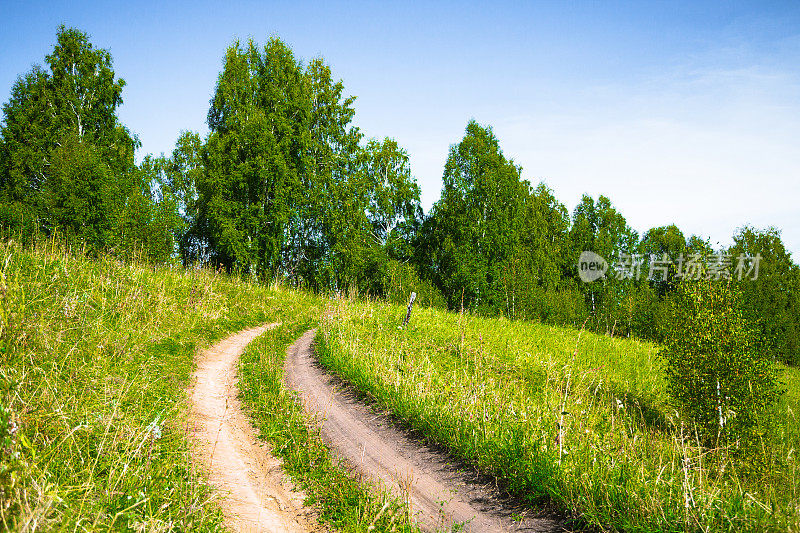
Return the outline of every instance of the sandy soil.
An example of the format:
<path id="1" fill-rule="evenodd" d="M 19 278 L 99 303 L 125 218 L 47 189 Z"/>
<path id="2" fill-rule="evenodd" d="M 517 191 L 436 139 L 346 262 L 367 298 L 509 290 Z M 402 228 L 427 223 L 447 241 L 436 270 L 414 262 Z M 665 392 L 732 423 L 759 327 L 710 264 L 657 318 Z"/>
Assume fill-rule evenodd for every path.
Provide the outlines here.
<path id="1" fill-rule="evenodd" d="M 190 417 L 190 436 L 194 458 L 207 473 L 210 483 L 219 489 L 222 497 L 221 504 L 227 526 L 234 531 L 261 532 L 287 532 L 294 533 L 323 530 L 317 523 L 312 511 L 303 507 L 303 495 L 290 489 L 283 476 L 281 462 L 270 454 L 267 446 L 257 440 L 256 433 L 243 412 L 237 396 L 236 366 L 240 355 L 248 343 L 267 329 L 278 324 L 270 324 L 240 332 L 201 352 L 196 357 L 197 369 L 192 378 Z"/>
<path id="2" fill-rule="evenodd" d="M 450 530 L 453 525 L 464 525 L 463 531 L 478 532 L 527 531 L 563 531 L 563 524 L 556 519 L 531 516 L 532 512 L 522 510 L 501 499 L 490 483 L 468 472 L 443 451 L 427 446 L 409 432 L 397 427 L 383 414 L 377 413 L 357 399 L 352 389 L 328 374 L 316 362 L 313 355 L 314 330 L 303 335 L 287 352 L 285 378 L 287 385 L 301 394 L 306 410 L 321 422 L 323 439 L 358 472 L 383 485 L 404 501 L 409 502 L 416 521 L 424 531 Z M 523 515 L 523 520 L 512 520 L 512 514 Z"/>

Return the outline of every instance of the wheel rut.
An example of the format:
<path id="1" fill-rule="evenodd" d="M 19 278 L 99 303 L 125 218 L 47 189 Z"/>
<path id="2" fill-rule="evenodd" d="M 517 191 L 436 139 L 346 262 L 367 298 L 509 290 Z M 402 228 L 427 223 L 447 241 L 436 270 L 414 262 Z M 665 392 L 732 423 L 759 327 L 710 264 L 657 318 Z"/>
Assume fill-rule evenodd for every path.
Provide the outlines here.
<path id="1" fill-rule="evenodd" d="M 317 522 L 312 510 L 303 506 L 304 495 L 291 490 L 285 482 L 280 460 L 271 455 L 268 447 L 256 439 L 256 432 L 243 411 L 238 397 L 237 362 L 246 345 L 268 329 L 280 325 L 276 323 L 241 331 L 198 353 L 196 357 L 197 368 L 192 377 L 189 393 L 190 402 L 189 437 L 193 459 L 205 470 L 209 482 L 218 489 L 221 496 L 220 502 L 227 526 L 234 531 L 281 533 L 302 533 L 325 530 Z"/>
<path id="2" fill-rule="evenodd" d="M 377 413 L 358 399 L 352 388 L 329 374 L 317 363 L 313 353 L 314 330 L 309 330 L 287 350 L 284 379 L 288 387 L 299 392 L 307 413 L 319 421 L 323 438 L 334 451 L 362 475 L 383 486 L 409 505 L 415 522 L 425 531 L 457 530 L 475 532 L 529 531 L 534 532 L 566 531 L 563 522 L 555 518 L 531 516 L 531 512 L 516 507 L 499 497 L 498 491 L 484 479 L 458 468 L 457 461 L 441 450 L 426 445 L 407 431 L 397 427 L 385 414 Z"/>

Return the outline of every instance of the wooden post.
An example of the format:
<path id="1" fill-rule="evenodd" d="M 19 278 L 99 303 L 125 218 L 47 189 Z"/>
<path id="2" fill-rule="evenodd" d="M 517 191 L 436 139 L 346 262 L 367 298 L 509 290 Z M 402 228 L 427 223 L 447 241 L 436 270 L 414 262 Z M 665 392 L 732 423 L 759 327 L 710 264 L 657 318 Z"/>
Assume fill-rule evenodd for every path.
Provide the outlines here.
<path id="1" fill-rule="evenodd" d="M 403 323 L 403 327 L 406 327 L 410 319 L 411 314 L 413 305 L 416 297 L 416 293 L 415 292 L 411 292 L 410 299 L 408 304 L 407 313 L 405 319 Z"/>

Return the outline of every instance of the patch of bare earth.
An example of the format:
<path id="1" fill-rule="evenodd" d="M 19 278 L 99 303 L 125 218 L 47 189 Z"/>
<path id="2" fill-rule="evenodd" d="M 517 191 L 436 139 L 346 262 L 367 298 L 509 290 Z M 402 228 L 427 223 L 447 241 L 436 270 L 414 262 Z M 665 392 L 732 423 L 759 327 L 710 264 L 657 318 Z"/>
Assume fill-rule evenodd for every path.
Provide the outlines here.
<path id="1" fill-rule="evenodd" d="M 459 466 L 457 461 L 441 450 L 427 445 L 408 432 L 396 426 L 387 416 L 375 412 L 357 398 L 352 389 L 326 372 L 317 363 L 313 353 L 314 330 L 307 332 L 287 350 L 284 378 L 288 387 L 298 391 L 303 399 L 306 412 L 320 421 L 322 435 L 333 451 L 346 460 L 357 472 L 382 485 L 408 504 L 414 520 L 424 531 L 457 530 L 492 533 L 510 531 L 564 531 L 564 524 L 560 520 L 519 507 L 501 497 L 491 481 L 480 477 Z"/>
<path id="2" fill-rule="evenodd" d="M 235 531 L 260 532 L 287 532 L 294 533 L 324 530 L 317 522 L 313 511 L 303 506 L 304 495 L 291 490 L 283 474 L 280 460 L 271 455 L 267 446 L 256 438 L 256 433 L 243 411 L 238 396 L 237 362 L 246 345 L 263 332 L 279 324 L 269 324 L 237 333 L 196 355 L 197 369 L 192 377 L 190 393 L 190 438 L 194 460 L 206 471 L 209 482 L 219 490 L 226 526 Z"/>

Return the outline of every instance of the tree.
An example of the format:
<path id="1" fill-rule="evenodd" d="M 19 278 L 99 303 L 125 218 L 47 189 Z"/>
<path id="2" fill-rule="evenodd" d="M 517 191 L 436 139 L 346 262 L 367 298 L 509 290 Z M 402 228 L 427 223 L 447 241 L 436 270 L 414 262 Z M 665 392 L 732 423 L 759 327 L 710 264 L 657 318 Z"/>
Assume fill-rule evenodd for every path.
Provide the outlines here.
<path id="1" fill-rule="evenodd" d="M 671 225 L 653 228 L 647 231 L 642 238 L 638 248 L 640 254 L 647 255 L 655 255 L 660 257 L 666 253 L 670 259 L 676 259 L 681 254 L 685 253 L 686 247 L 686 241 L 683 234 L 676 225 L 672 224 Z"/>
<path id="2" fill-rule="evenodd" d="M 203 156 L 205 171 L 197 185 L 198 198 L 197 231 L 207 239 L 212 261 L 227 268 L 257 275 L 264 280 L 274 277 L 278 272 L 288 224 L 302 195 L 302 177 L 308 165 L 308 140 L 311 112 L 300 66 L 285 43 L 273 37 L 261 51 L 251 39 L 245 48 L 237 42 L 227 50 L 224 68 L 219 77 L 208 115 L 210 133 Z"/>
<path id="3" fill-rule="evenodd" d="M 175 255 L 177 240 L 184 230 L 184 223 L 181 218 L 177 196 L 169 189 L 167 175 L 171 161 L 163 156 L 157 157 L 147 154 L 137 169 L 138 187 L 127 197 L 115 232 L 119 255 L 128 258 L 139 258 L 155 263 L 170 262 Z"/>
<path id="4" fill-rule="evenodd" d="M 10 100 L 3 105 L 2 143 L 0 147 L 0 185 L 3 201 L 25 204 L 33 208 L 37 216 L 41 206 L 39 194 L 46 179 L 49 165 L 47 156 L 56 145 L 52 113 L 49 109 L 48 101 L 51 97 L 49 87 L 50 75 L 36 64 L 31 71 L 17 80 L 13 86 Z"/>
<path id="5" fill-rule="evenodd" d="M 45 58 L 49 70 L 36 66 L 14 84 L 10 100 L 3 107 L 2 141 L 0 145 L 0 204 L 5 204 L 0 213 L 20 209 L 46 232 L 60 230 L 75 238 L 86 241 L 92 251 L 108 248 L 114 245 L 114 228 L 125 198 L 139 191 L 133 155 L 139 141 L 118 121 L 116 111 L 122 100 L 123 80 L 115 77 L 109 51 L 93 47 L 85 33 L 62 25 L 57 32 L 57 43 L 52 53 Z M 7 229 L 20 221 L 5 219 Z"/>
<path id="6" fill-rule="evenodd" d="M 203 239 L 194 232 L 194 224 L 198 214 L 198 201 L 197 184 L 201 181 L 205 171 L 202 155 L 204 147 L 203 141 L 196 132 L 182 131 L 176 142 L 176 146 L 169 158 L 161 158 L 157 170 L 153 175 L 155 193 L 160 197 L 159 204 L 169 203 L 174 206 L 174 211 L 169 215 L 176 218 L 173 227 L 173 239 L 177 244 L 180 257 L 185 265 L 197 261 L 207 260 Z"/>
<path id="7" fill-rule="evenodd" d="M 698 255 L 701 257 L 706 258 L 712 255 L 714 251 L 709 239 L 703 240 L 700 236 L 692 235 L 686 242 L 685 251 L 687 255 Z"/>
<path id="8" fill-rule="evenodd" d="M 672 224 L 667 226 L 652 228 L 644 234 L 638 248 L 639 252 L 648 263 L 649 267 L 648 271 L 653 270 L 653 277 L 650 281 L 660 298 L 674 288 L 675 277 L 678 273 L 675 265 L 680 258 L 686 256 L 686 241 L 683 234 L 676 225 Z M 666 273 L 655 268 L 665 268 L 664 261 L 666 261 Z"/>
<path id="9" fill-rule="evenodd" d="M 570 233 L 573 249 L 573 256 L 569 264 L 576 265 L 581 251 L 593 251 L 608 261 L 613 261 L 622 253 L 634 253 L 638 240 L 638 236 L 635 231 L 631 229 L 623 215 L 617 210 L 606 196 L 601 195 L 596 202 L 589 195 L 583 195 L 579 203 L 573 212 L 572 223 Z"/>
<path id="10" fill-rule="evenodd" d="M 696 281 L 688 280 L 681 282 L 670 303 L 670 313 L 664 347 L 660 353 L 667 363 L 668 392 L 678 407 L 696 427 L 703 443 L 710 446 L 737 444 L 740 450 L 749 452 L 767 426 L 768 417 L 780 393 L 775 369 L 771 361 L 757 346 L 755 334 L 742 313 L 738 293 L 730 282 L 705 279 Z"/>
<path id="11" fill-rule="evenodd" d="M 567 224 L 567 213 L 544 185 L 532 191 L 529 183 L 521 178 L 521 168 L 505 158 L 491 129 L 470 121 L 461 143 L 452 146 L 444 169 L 442 198 L 435 204 L 430 215 L 423 224 L 417 245 L 416 260 L 421 270 L 444 294 L 451 309 L 460 306 L 462 291 L 465 304 L 474 309 L 493 314 L 505 313 L 511 316 L 522 316 L 520 299 L 527 298 L 533 287 L 548 288 L 559 282 Z"/>
<path id="12" fill-rule="evenodd" d="M 737 285 L 742 294 L 742 299 L 745 317 L 754 325 L 762 341 L 761 348 L 773 358 L 795 365 L 800 364 L 800 268 L 794 263 L 781 240 L 780 231 L 772 227 L 761 230 L 745 225 L 733 236 L 734 244 L 727 252 L 731 260 L 734 274 L 740 259 L 759 257 L 759 266 L 757 279 L 752 279 L 755 273 L 743 273 L 743 278 Z"/>
<path id="13" fill-rule="evenodd" d="M 45 219 L 50 222 L 49 227 L 56 227 L 67 234 L 85 242 L 90 250 L 100 250 L 111 244 L 115 221 L 115 197 L 118 192 L 109 168 L 104 163 L 101 156 L 92 144 L 83 141 L 73 132 L 69 132 L 49 154 L 49 164 L 48 179 L 43 183 L 40 195 Z"/>
<path id="14" fill-rule="evenodd" d="M 383 292 L 386 267 L 391 249 L 403 249 L 408 227 L 413 227 L 420 215 L 419 188 L 411 176 L 407 154 L 393 140 L 371 141 L 361 146 L 362 134 L 352 123 L 354 96 L 345 96 L 343 82 L 334 80 L 330 68 L 319 57 L 303 67 L 286 44 L 274 37 L 262 50 L 251 40 L 245 48 L 236 43 L 228 49 L 208 117 L 211 132 L 201 151 L 203 161 L 195 167 L 197 199 L 192 210 L 197 214 L 186 241 L 201 255 L 207 253 L 209 260 L 227 268 L 267 279 L 278 276 L 315 289 L 344 289 L 353 284 L 371 293 Z"/>
<path id="15" fill-rule="evenodd" d="M 381 245 L 386 245 L 393 234 L 399 238 L 395 231 L 398 224 L 403 222 L 412 223 L 421 216 L 421 209 L 419 205 L 420 188 L 411 176 L 408 154 L 392 139 L 387 138 L 382 141 L 370 140 L 363 149 L 362 168 L 370 192 L 367 209 L 367 217 L 375 238 Z"/>
<path id="16" fill-rule="evenodd" d="M 343 82 L 334 80 L 330 67 L 319 57 L 310 62 L 303 74 L 311 111 L 309 134 L 309 165 L 302 179 L 305 191 L 291 224 L 291 243 L 284 250 L 284 270 L 297 280 L 317 289 L 342 289 L 357 278 L 363 270 L 361 263 L 365 251 L 370 245 L 364 208 L 369 190 L 359 170 L 361 132 L 351 124 L 355 111 L 353 107 L 355 96 L 344 96 Z"/>
<path id="17" fill-rule="evenodd" d="M 626 219 L 613 205 L 609 198 L 601 195 L 597 201 L 584 194 L 573 212 L 572 225 L 570 229 L 571 254 L 569 263 L 570 277 L 577 283 L 585 298 L 585 304 L 593 316 L 593 322 L 588 326 L 602 330 L 631 333 L 635 315 L 642 302 L 639 287 L 639 282 L 635 279 L 618 280 L 610 266 L 620 258 L 620 254 L 633 254 L 636 250 L 638 235 L 627 223 Z M 604 279 L 589 283 L 578 282 L 576 266 L 582 251 L 591 251 L 603 257 L 609 263 L 609 268 Z"/>

